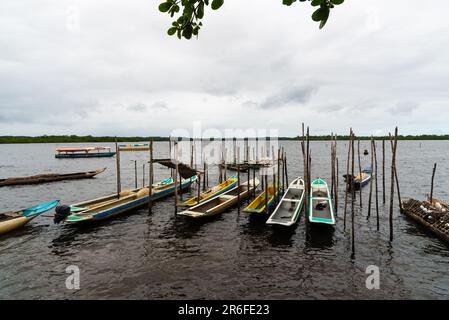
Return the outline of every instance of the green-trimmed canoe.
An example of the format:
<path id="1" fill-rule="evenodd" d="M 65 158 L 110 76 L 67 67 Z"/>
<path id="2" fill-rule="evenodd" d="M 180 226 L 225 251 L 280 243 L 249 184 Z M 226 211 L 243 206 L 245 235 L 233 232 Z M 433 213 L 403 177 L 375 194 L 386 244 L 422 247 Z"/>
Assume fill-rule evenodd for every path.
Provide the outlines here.
<path id="1" fill-rule="evenodd" d="M 316 224 L 335 225 L 336 222 L 334 214 L 333 202 L 332 201 L 327 183 L 323 179 L 318 179 L 313 181 L 311 185 L 311 191 L 309 205 L 309 222 Z"/>

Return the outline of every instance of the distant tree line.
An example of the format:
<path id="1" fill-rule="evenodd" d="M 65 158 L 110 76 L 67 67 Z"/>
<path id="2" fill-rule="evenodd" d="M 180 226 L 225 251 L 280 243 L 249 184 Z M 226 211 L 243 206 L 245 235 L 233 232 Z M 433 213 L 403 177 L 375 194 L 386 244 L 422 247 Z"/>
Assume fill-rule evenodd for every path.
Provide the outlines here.
<path id="1" fill-rule="evenodd" d="M 29 136 L 0 136 L 0 144 L 12 144 L 35 143 L 78 143 L 107 142 L 112 143 L 116 141 L 121 143 L 124 142 L 146 142 L 151 140 L 156 141 L 167 141 L 171 138 L 158 136 L 148 137 L 137 136 L 129 137 L 99 136 L 98 137 L 89 135 L 88 136 L 66 135 L 45 135 L 41 136 L 37 136 L 33 137 Z M 449 135 L 401 135 L 398 140 L 449 140 Z M 323 135 L 319 136 L 310 136 L 310 141 L 329 141 L 332 137 L 329 135 Z M 299 140 L 302 138 L 298 136 L 296 137 L 280 137 L 279 140 Z M 337 136 L 337 140 L 349 140 L 349 136 Z M 389 139 L 389 136 L 376 136 L 375 140 Z M 360 136 L 359 139 L 364 140 L 370 140 L 371 136 Z"/>

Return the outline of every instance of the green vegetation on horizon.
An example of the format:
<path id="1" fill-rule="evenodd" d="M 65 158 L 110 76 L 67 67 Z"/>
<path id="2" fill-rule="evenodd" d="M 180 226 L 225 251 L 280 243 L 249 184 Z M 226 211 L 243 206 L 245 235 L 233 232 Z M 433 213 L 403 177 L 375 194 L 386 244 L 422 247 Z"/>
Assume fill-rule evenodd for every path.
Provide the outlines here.
<path id="1" fill-rule="evenodd" d="M 167 141 L 171 138 L 158 136 L 150 137 L 142 137 L 138 136 L 130 137 L 123 137 L 103 136 L 97 137 L 89 135 L 88 136 L 66 135 L 45 135 L 36 137 L 26 136 L 0 136 L 0 144 L 12 144 L 35 143 L 83 143 L 106 142 L 112 143 L 116 140 L 121 143 L 126 142 L 144 142 L 152 140 L 155 141 Z M 424 135 L 407 135 L 405 136 L 401 135 L 397 138 L 400 140 L 449 140 L 449 135 L 432 135 L 426 134 Z M 310 141 L 329 141 L 332 137 L 329 135 L 325 135 L 321 136 L 310 136 Z M 302 138 L 297 136 L 298 137 L 279 137 L 279 140 L 284 140 L 289 141 L 299 140 Z M 338 140 L 348 140 L 350 136 L 337 136 Z M 389 137 L 383 136 L 376 136 L 375 140 L 389 139 Z M 372 137 L 366 136 L 359 136 L 359 140 L 368 140 Z"/>

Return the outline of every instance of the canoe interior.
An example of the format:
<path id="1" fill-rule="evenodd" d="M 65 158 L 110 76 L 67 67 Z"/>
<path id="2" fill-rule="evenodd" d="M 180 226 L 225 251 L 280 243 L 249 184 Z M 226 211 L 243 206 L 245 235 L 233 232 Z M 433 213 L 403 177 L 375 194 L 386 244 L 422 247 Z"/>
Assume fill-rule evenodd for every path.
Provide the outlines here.
<path id="1" fill-rule="evenodd" d="M 196 213 L 203 213 L 207 215 L 208 211 L 214 209 L 218 209 L 219 212 L 228 205 L 237 200 L 239 193 L 242 200 L 246 198 L 249 194 L 248 190 L 252 190 L 254 181 L 249 182 L 249 186 L 247 181 L 241 185 L 234 188 L 215 198 L 206 201 L 183 212 L 185 213 L 189 212 Z M 218 207 L 226 202 L 226 206 L 220 209 Z M 259 182 L 256 178 L 255 182 L 256 188 Z M 181 215 L 184 213 L 180 213 Z"/>
<path id="2" fill-rule="evenodd" d="M 317 199 L 313 198 L 311 202 L 311 205 L 313 209 L 313 218 L 326 219 L 333 220 L 332 209 L 332 204 L 330 200 L 328 199 Z M 319 209 L 317 209 L 317 205 L 321 203 L 325 203 L 326 204 L 325 208 Z"/>
<path id="3" fill-rule="evenodd" d="M 253 213 L 251 212 L 256 212 L 260 213 L 264 211 L 265 211 L 265 207 L 266 203 L 270 208 L 274 202 L 275 196 L 277 193 L 277 187 L 273 185 L 270 185 L 267 189 L 267 193 L 264 191 L 251 202 L 244 210 L 246 212 Z"/>
<path id="4" fill-rule="evenodd" d="M 201 202 L 208 199 L 212 198 L 214 195 L 218 195 L 222 192 L 234 185 L 235 185 L 237 181 L 237 177 L 231 177 L 231 178 L 222 183 L 207 190 L 201 193 L 199 198 Z M 184 202 L 185 203 L 180 204 L 180 206 L 185 206 L 196 205 L 198 202 L 198 196 L 189 199 Z"/>
<path id="5" fill-rule="evenodd" d="M 9 212 L 1 213 L 0 216 L 0 223 L 3 222 L 7 221 L 21 217 L 23 217 L 23 212 L 21 211 L 17 212 Z"/>
<path id="6" fill-rule="evenodd" d="M 190 209 L 189 211 L 201 213 L 204 213 L 213 208 L 229 200 L 229 198 L 219 196 L 219 197 L 213 199 L 204 203 L 204 204 L 193 209 Z"/>
<path id="7" fill-rule="evenodd" d="M 293 217 L 297 214 L 303 204 L 303 199 L 302 197 L 305 191 L 302 189 L 290 189 L 291 192 L 282 200 L 277 209 L 270 218 L 272 220 L 287 221 L 285 222 L 291 221 Z"/>

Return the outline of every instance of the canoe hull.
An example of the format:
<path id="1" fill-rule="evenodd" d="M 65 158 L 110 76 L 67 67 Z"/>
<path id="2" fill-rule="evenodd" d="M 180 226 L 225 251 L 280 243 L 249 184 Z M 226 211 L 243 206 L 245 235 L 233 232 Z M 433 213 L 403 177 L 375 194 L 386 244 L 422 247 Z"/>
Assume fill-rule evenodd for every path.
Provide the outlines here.
<path id="1" fill-rule="evenodd" d="M 83 210 L 70 216 L 64 220 L 66 223 L 73 224 L 84 222 L 93 222 L 108 219 L 124 213 L 134 211 L 141 207 L 148 205 L 150 199 L 148 195 L 137 199 L 135 198 L 107 209 L 87 215 L 83 215 Z M 151 199 L 153 202 L 167 197 L 175 193 L 175 186 L 160 191 L 152 194 Z M 104 202 L 111 201 L 120 201 L 115 195 L 111 195 L 96 200 L 88 201 L 72 205 L 75 207 L 80 207 L 87 206 L 92 203 L 104 201 Z M 182 185 L 177 190 L 183 190 L 190 187 L 196 179 L 184 181 Z"/>
<path id="2" fill-rule="evenodd" d="M 2 222 L 0 222 L 0 235 L 17 229 L 22 227 L 30 221 L 32 220 L 32 218 L 20 217 Z"/>
<path id="3" fill-rule="evenodd" d="M 106 170 L 106 168 L 102 168 L 104 169 L 93 171 L 76 173 L 64 174 L 46 174 L 27 177 L 12 178 L 0 180 L 0 187 L 4 186 L 25 185 L 37 184 L 53 182 L 68 180 L 87 179 L 92 178 Z"/>
<path id="4" fill-rule="evenodd" d="M 55 154 L 55 158 L 58 159 L 69 159 L 88 158 L 98 158 L 111 157 L 115 156 L 116 152 L 103 152 L 99 153 L 89 153 L 69 154 Z"/>

